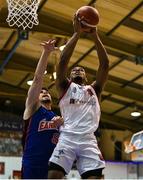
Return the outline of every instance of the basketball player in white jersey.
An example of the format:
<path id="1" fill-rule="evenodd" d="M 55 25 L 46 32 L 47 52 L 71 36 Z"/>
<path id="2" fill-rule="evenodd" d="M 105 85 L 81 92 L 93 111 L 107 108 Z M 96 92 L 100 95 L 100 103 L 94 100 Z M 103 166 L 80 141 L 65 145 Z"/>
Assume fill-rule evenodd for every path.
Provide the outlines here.
<path id="1" fill-rule="evenodd" d="M 85 70 L 81 67 L 74 67 L 71 71 L 70 80 L 67 78 L 68 64 L 71 57 L 74 49 L 79 38 L 83 30 L 79 21 L 76 17 L 74 20 L 74 27 L 75 31 L 73 35 L 66 45 L 61 55 L 61 59 L 58 65 L 57 70 L 57 77 L 56 84 L 59 94 L 60 100 L 59 104 L 60 108 L 64 121 L 64 125 L 61 130 L 59 141 L 49 161 L 49 174 L 48 179 L 62 179 L 66 173 L 67 175 L 72 167 L 74 161 L 76 160 L 77 169 L 83 179 L 99 179 L 102 175 L 102 171 L 105 166 L 105 162 L 98 147 L 97 141 L 94 133 L 97 129 L 99 124 L 100 116 L 100 112 L 101 112 L 99 103 L 101 94 L 106 81 L 107 80 L 109 63 L 108 57 L 105 49 L 98 35 L 96 27 L 89 30 L 92 37 L 96 47 L 99 60 L 99 67 L 96 76 L 96 80 L 90 85 L 85 85 L 86 81 L 86 77 Z"/>

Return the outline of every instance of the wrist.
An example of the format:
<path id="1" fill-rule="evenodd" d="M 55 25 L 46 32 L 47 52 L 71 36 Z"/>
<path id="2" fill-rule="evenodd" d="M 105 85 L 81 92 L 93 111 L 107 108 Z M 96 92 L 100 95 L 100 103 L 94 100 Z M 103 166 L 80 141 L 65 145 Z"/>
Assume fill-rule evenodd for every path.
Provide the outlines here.
<path id="1" fill-rule="evenodd" d="M 93 37 L 96 41 L 99 40 L 99 37 L 97 33 L 95 32 L 93 32 L 92 35 Z"/>
<path id="2" fill-rule="evenodd" d="M 80 37 L 80 33 L 78 32 L 74 32 L 73 37 L 75 39 L 79 39 Z"/>
<path id="3" fill-rule="evenodd" d="M 51 52 L 52 51 L 48 49 L 44 49 L 43 52 L 45 54 L 50 54 Z"/>
<path id="4" fill-rule="evenodd" d="M 77 37 L 81 36 L 80 35 L 80 32 L 76 32 L 78 31 L 74 32 L 74 34 L 73 35 Z"/>

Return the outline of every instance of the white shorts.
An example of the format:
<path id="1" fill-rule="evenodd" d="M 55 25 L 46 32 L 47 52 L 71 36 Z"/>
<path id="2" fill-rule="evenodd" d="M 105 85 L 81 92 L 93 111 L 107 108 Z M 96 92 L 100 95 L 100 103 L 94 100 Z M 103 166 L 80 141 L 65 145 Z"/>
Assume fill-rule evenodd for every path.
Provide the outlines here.
<path id="1" fill-rule="evenodd" d="M 105 166 L 105 162 L 102 157 L 101 153 L 98 147 L 96 139 L 94 135 L 95 134 L 77 135 L 72 135 L 65 133 L 61 133 L 58 144 L 57 145 L 49 161 L 57 164 L 62 167 L 63 167 L 67 174 L 68 174 L 72 167 L 74 161 L 76 160 L 76 165 L 80 175 L 88 171 L 106 167 Z"/>

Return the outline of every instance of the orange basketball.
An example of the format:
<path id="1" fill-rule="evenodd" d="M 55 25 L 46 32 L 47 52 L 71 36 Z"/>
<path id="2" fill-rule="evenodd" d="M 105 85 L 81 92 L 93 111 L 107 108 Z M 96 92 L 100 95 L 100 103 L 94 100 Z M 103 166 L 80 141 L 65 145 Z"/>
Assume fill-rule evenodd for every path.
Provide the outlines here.
<path id="1" fill-rule="evenodd" d="M 95 27 L 96 27 L 96 26 L 99 22 L 99 14 L 97 10 L 97 9 L 94 8 L 90 6 L 83 6 L 77 10 L 76 15 L 79 20 L 81 19 L 81 23 L 85 26 L 88 27 L 92 27 L 90 28 Z"/>

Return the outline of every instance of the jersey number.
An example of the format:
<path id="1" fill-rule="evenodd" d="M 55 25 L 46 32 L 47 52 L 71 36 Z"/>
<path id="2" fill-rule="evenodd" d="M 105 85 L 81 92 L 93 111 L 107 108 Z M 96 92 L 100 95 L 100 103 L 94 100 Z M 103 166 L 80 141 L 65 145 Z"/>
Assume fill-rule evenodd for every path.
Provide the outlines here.
<path id="1" fill-rule="evenodd" d="M 53 144 L 57 144 L 58 142 L 59 134 L 58 133 L 54 133 L 52 138 L 52 142 Z"/>

